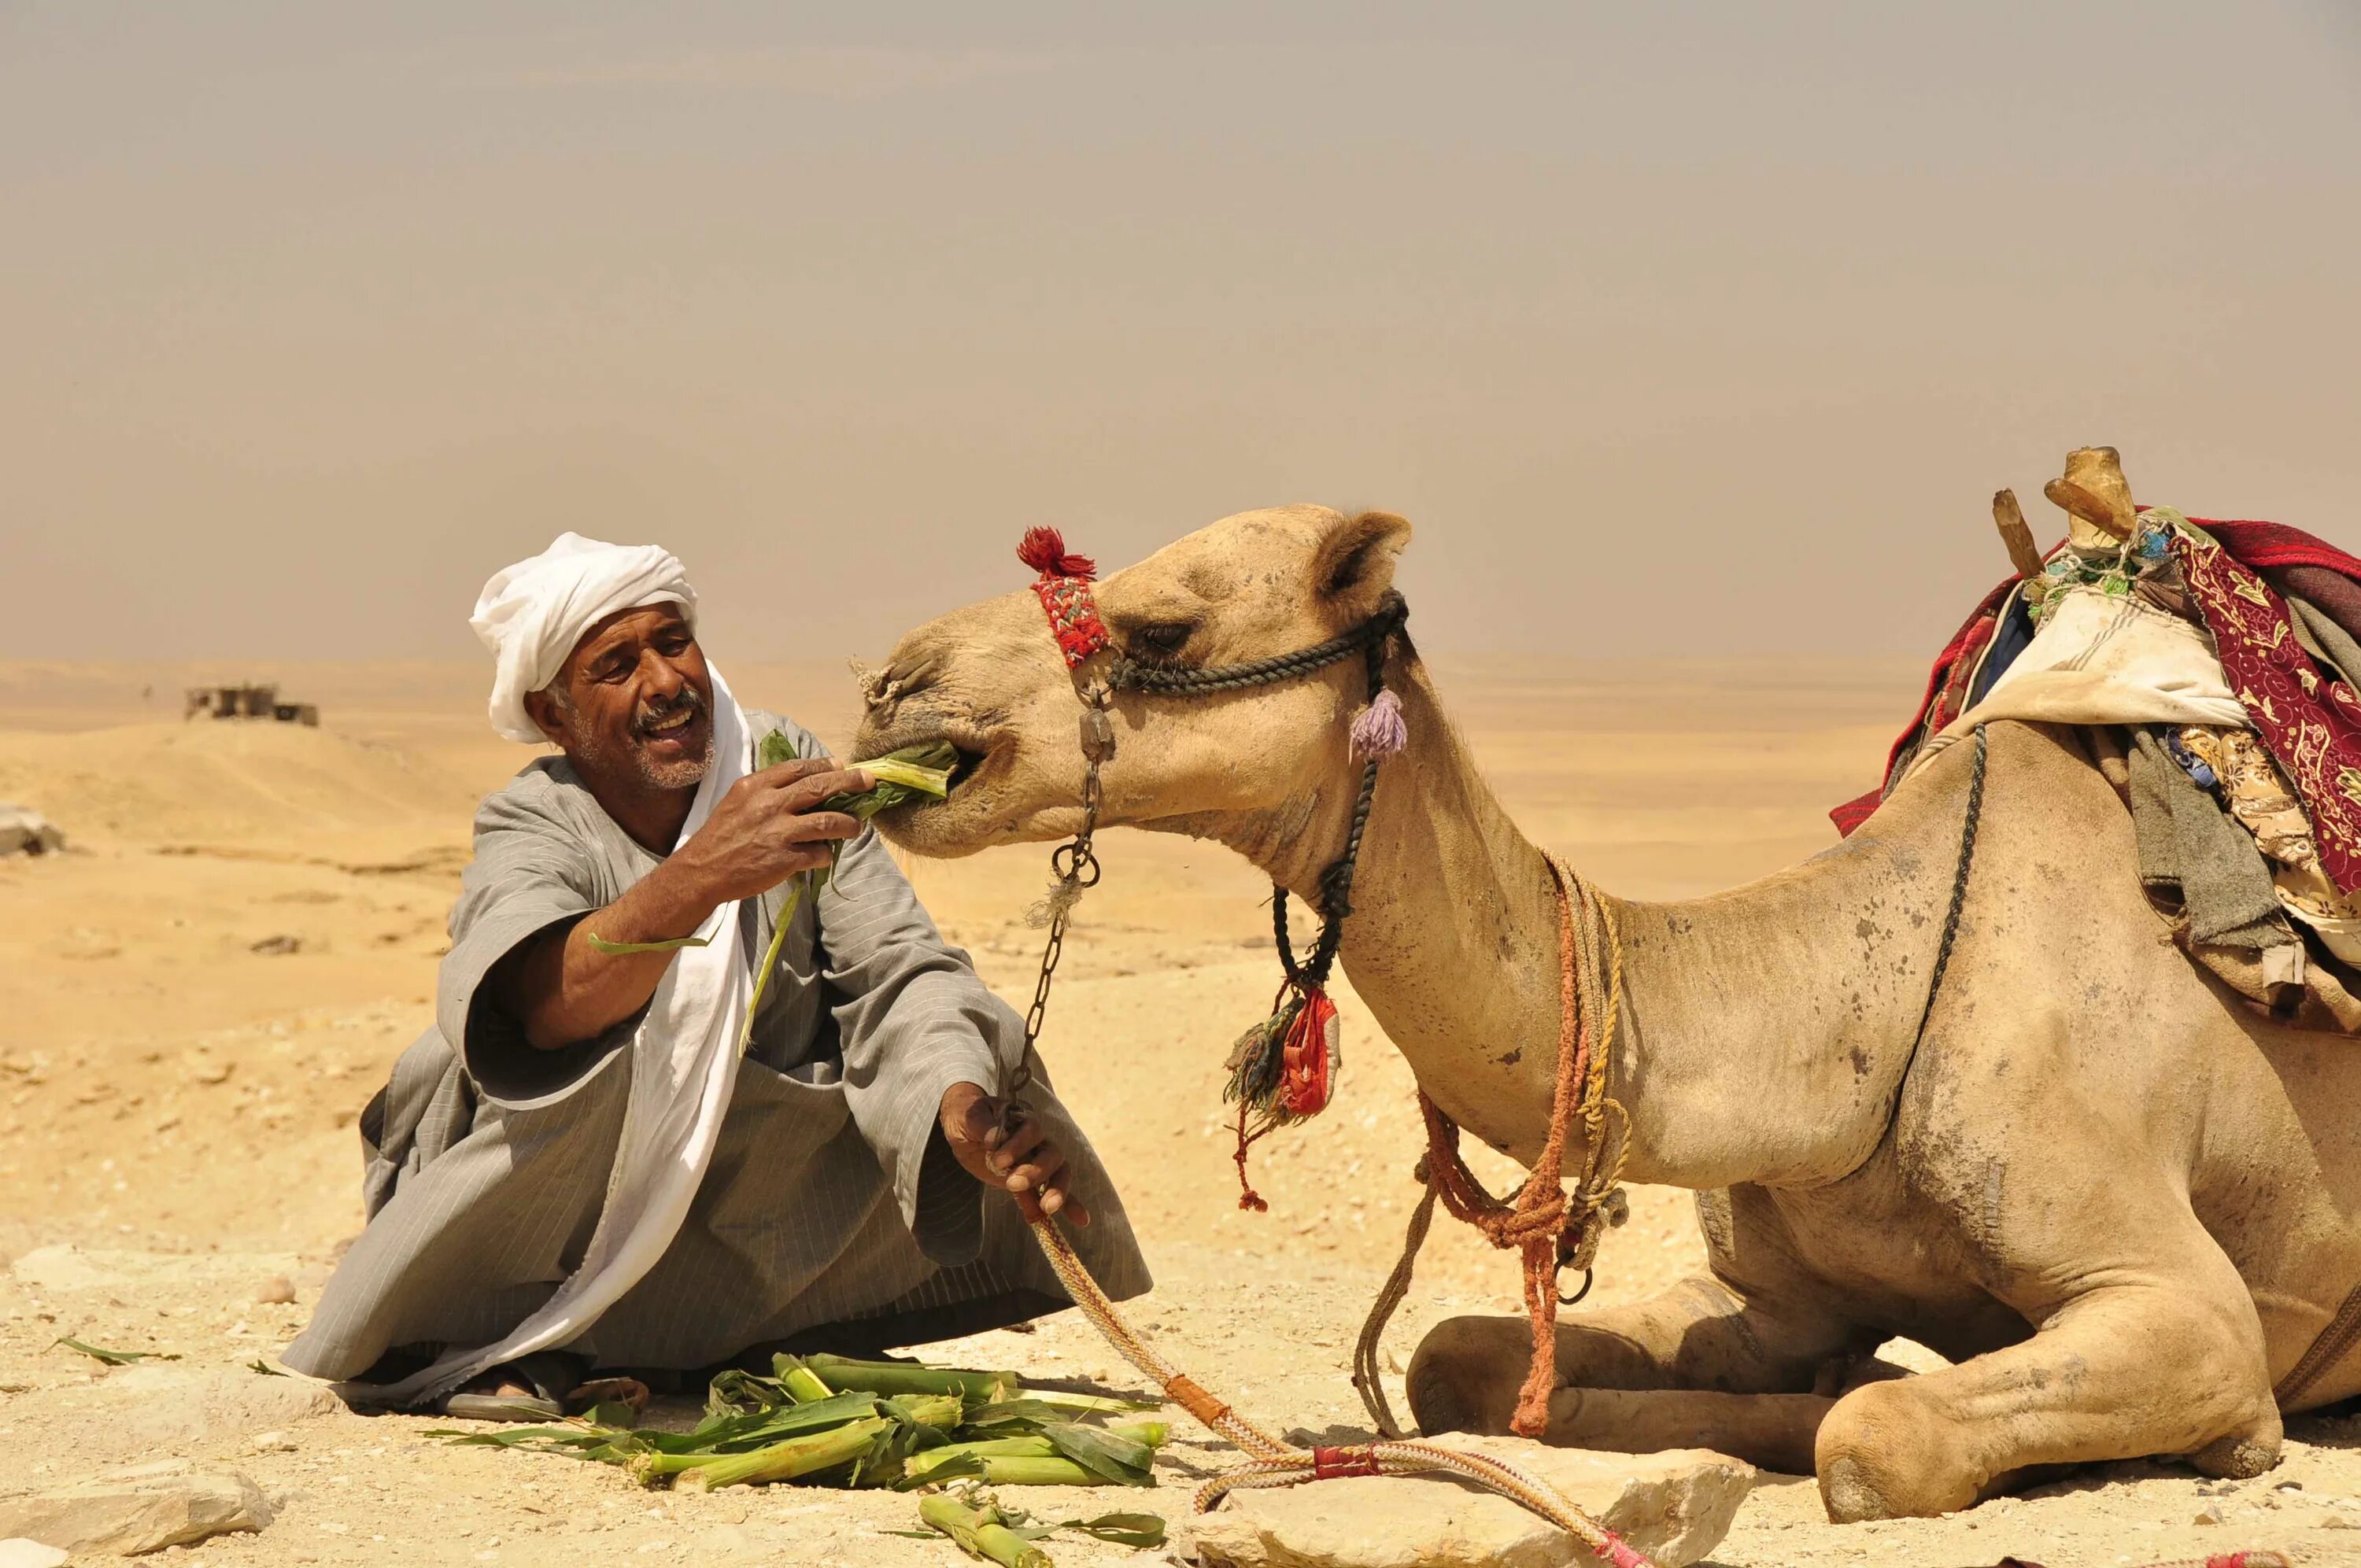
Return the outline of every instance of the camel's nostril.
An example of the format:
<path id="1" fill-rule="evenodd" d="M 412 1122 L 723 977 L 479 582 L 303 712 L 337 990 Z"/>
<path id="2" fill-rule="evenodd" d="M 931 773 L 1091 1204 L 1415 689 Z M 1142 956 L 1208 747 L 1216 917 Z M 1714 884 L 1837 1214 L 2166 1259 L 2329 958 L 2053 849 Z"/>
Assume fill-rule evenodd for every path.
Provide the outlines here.
<path id="1" fill-rule="evenodd" d="M 879 670 L 854 663 L 854 673 L 864 707 L 873 722 L 889 715 L 899 702 L 926 690 L 935 683 L 935 668 L 931 662 L 906 666 L 893 663 Z"/>

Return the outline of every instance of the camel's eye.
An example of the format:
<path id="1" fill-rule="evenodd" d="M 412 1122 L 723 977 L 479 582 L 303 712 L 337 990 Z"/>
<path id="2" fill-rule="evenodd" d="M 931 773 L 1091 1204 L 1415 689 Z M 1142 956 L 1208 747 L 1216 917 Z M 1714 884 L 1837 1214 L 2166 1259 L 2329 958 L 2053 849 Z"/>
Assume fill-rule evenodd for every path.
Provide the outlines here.
<path id="1" fill-rule="evenodd" d="M 1130 635 L 1134 656 L 1153 659 L 1170 659 L 1178 656 L 1198 629 L 1195 623 L 1185 620 L 1150 623 L 1135 629 Z"/>

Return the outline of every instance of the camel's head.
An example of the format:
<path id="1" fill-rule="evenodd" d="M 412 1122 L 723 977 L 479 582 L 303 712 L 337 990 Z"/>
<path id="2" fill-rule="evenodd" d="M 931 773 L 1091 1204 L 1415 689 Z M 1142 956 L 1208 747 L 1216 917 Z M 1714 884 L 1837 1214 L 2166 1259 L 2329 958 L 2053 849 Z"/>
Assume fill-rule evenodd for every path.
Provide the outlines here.
<path id="1" fill-rule="evenodd" d="M 1104 652 L 1069 671 L 1035 592 L 1021 588 L 950 612 L 903 637 L 885 667 L 864 676 L 866 707 L 854 754 L 868 757 L 923 740 L 949 740 L 962 755 L 949 799 L 885 813 L 878 824 L 896 844 L 924 854 L 956 857 L 997 843 L 1063 838 L 1078 828 L 1085 766 L 1079 736 L 1082 689 L 1104 676 L 1114 654 Z M 1403 519 L 1377 511 L 1350 516 L 1308 504 L 1233 515 L 1096 584 L 1096 605 L 1118 651 L 1139 662 L 1193 667 L 1241 663 L 1310 647 L 1357 626 L 1379 609 L 1411 529 Z M 1271 810 L 1310 796 L 1342 771 L 1348 723 L 1367 696 L 1363 661 L 1352 657 L 1299 680 L 1230 692 L 1180 696 L 1117 693 L 1110 708 L 1118 751 L 1104 771 L 1102 824 L 1170 825 Z"/>

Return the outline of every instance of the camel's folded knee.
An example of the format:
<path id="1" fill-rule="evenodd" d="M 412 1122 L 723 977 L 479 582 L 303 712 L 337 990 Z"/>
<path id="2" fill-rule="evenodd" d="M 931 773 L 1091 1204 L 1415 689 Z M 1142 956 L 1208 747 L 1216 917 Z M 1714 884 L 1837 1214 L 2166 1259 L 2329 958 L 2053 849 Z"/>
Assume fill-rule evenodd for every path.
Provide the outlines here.
<path id="1" fill-rule="evenodd" d="M 1530 1332 L 1522 1320 L 1467 1316 L 1445 1320 L 1428 1332 L 1414 1354 L 1406 1378 L 1406 1391 L 1413 1419 L 1424 1432 L 1460 1431 L 1494 1434 L 1506 1432 L 1531 1357 Z"/>

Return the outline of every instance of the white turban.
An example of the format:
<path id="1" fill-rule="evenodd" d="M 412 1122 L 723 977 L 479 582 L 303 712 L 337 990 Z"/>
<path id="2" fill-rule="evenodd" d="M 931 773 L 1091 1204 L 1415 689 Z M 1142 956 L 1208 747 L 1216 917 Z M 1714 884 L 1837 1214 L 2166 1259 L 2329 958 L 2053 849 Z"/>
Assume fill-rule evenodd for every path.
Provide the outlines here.
<path id="1" fill-rule="evenodd" d="M 489 710 L 492 727 L 507 739 L 535 744 L 547 739 L 527 712 L 523 698 L 549 685 L 585 633 L 602 619 L 620 611 L 666 601 L 679 603 L 693 628 L 697 598 L 679 560 L 658 545 L 613 545 L 569 532 L 562 534 L 543 553 L 503 569 L 488 580 L 469 623 L 497 661 Z"/>

